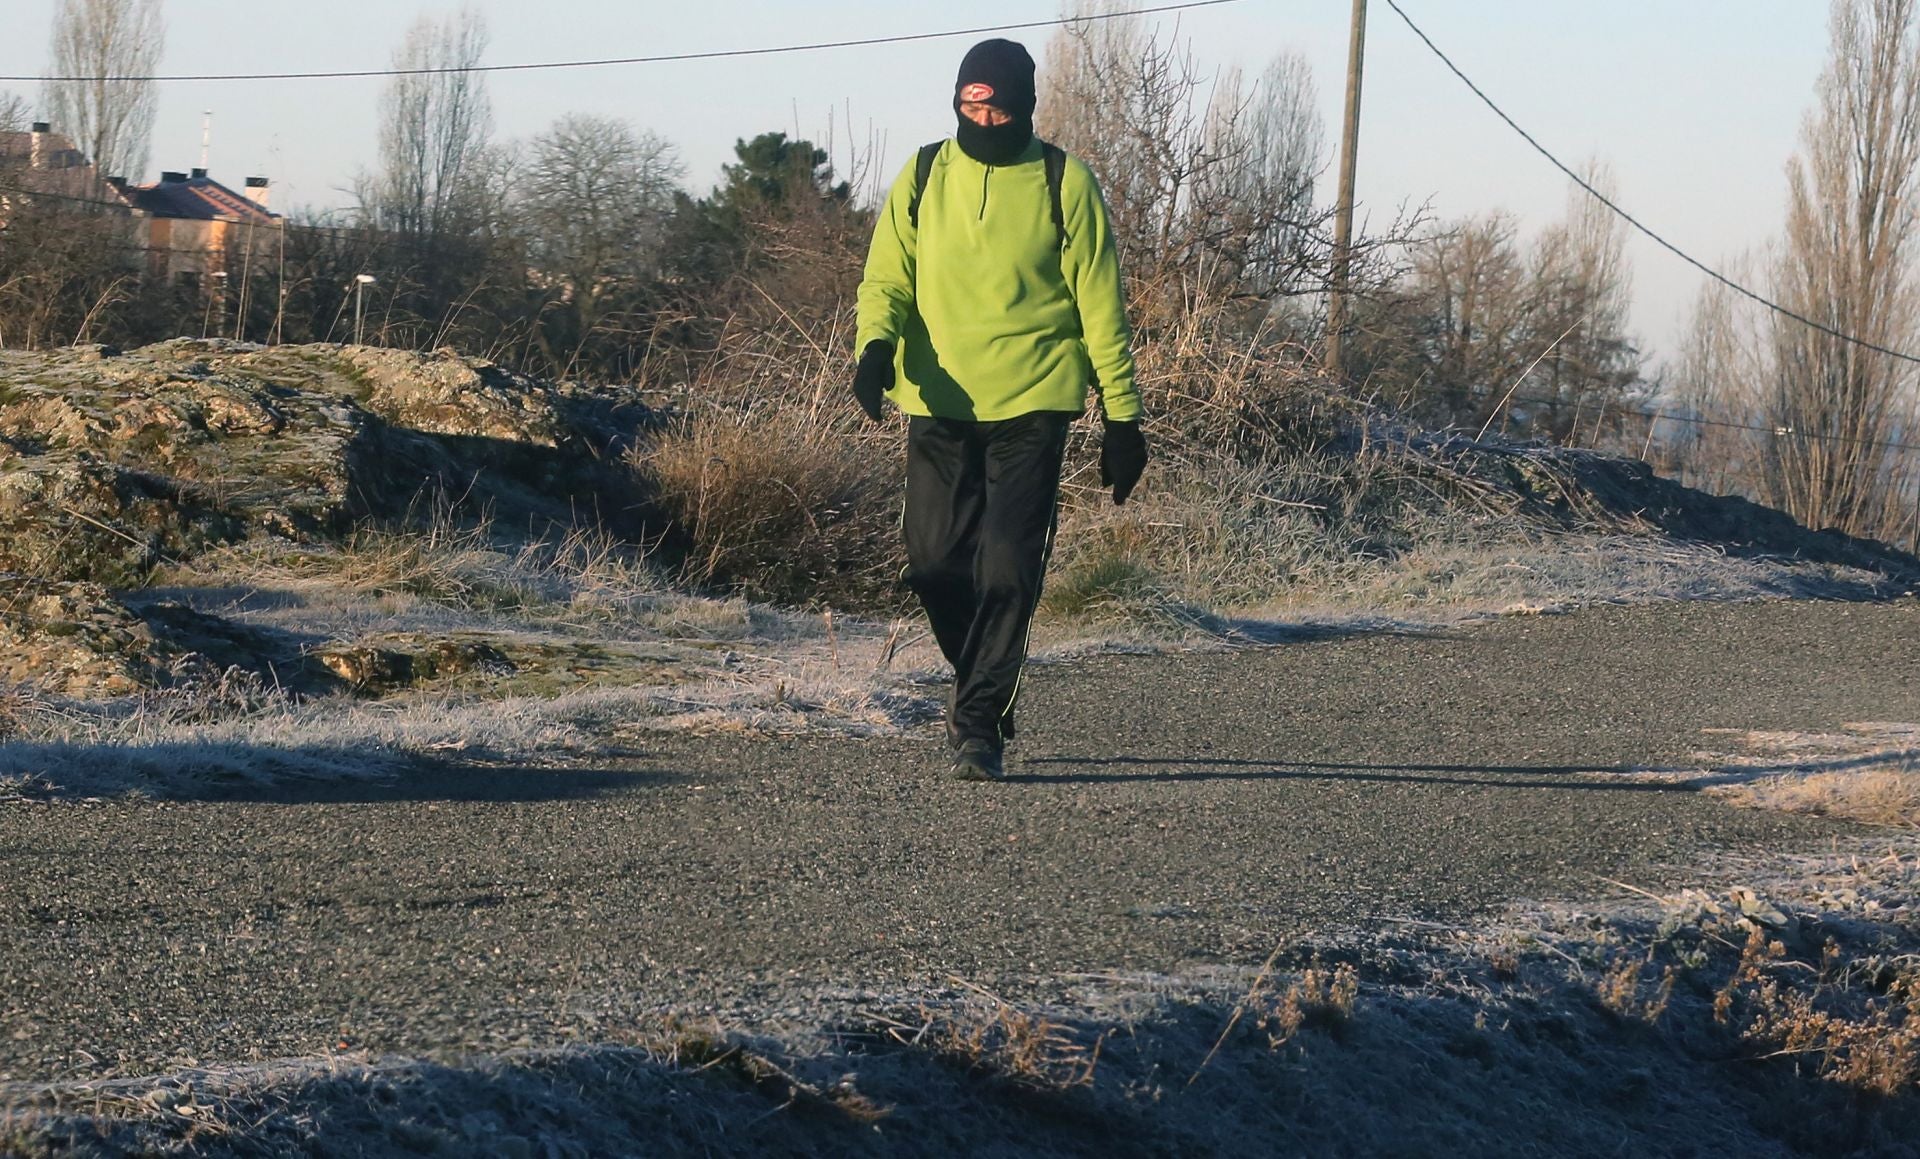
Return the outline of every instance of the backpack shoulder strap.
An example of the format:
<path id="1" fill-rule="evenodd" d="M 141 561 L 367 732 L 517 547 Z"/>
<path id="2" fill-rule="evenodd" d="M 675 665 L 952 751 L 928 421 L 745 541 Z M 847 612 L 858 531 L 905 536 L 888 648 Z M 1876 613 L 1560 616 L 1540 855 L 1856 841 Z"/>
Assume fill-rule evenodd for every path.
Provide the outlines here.
<path id="1" fill-rule="evenodd" d="M 1043 160 L 1050 201 L 1051 214 L 1060 248 L 1064 248 L 1067 241 L 1062 199 L 1062 187 L 1067 156 L 1064 150 L 1050 142 L 1043 142 Z"/>
<path id="2" fill-rule="evenodd" d="M 919 209 L 925 187 L 935 160 L 945 143 L 944 139 L 923 146 L 919 149 L 916 161 L 914 184 L 908 207 L 909 220 L 917 232 L 919 225 Z"/>

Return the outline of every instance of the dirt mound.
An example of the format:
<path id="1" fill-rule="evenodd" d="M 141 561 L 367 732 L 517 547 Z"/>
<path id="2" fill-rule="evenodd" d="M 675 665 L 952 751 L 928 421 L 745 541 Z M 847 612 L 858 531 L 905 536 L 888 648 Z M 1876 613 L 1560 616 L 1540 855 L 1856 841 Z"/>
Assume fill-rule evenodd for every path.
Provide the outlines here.
<path id="1" fill-rule="evenodd" d="M 1764 556 L 1857 569 L 1881 575 L 1896 585 L 1920 585 L 1920 558 L 1879 541 L 1851 536 L 1834 529 L 1810 530 L 1785 513 L 1738 496 L 1715 496 L 1657 475 L 1646 462 L 1624 456 L 1548 446 L 1472 440 L 1462 436 L 1423 434 L 1408 438 L 1406 448 L 1449 476 L 1441 492 L 1470 493 L 1474 502 L 1502 507 L 1554 530 L 1576 530 L 1664 536 L 1671 539 L 1712 545 L 1733 554 Z"/>
<path id="2" fill-rule="evenodd" d="M 36 682 L 67 696 L 115 695 L 157 685 L 189 657 L 219 654 L 222 662 L 310 683 L 333 678 L 300 652 L 271 647 L 258 657 L 231 631 L 158 608 L 135 614 L 109 593 L 143 586 L 157 565 L 186 562 L 212 547 L 262 537 L 312 544 L 335 542 L 365 517 L 398 517 L 437 501 L 521 527 L 588 522 L 637 537 L 641 532 L 641 500 L 619 454 L 655 417 L 627 391 L 529 380 L 478 359 L 344 346 L 280 347 L 181 339 L 126 352 L 98 346 L 43 352 L 0 352 L 0 679 Z"/>
<path id="3" fill-rule="evenodd" d="M 263 348 L 221 341 L 177 340 L 123 353 L 100 347 L 36 353 L 0 352 L 0 569 L 45 579 L 90 580 L 131 588 L 158 562 L 189 558 L 208 546 L 264 534 L 312 543 L 340 535 L 362 516 L 400 514 L 419 504 L 422 494 L 447 494 L 516 522 L 574 519 L 580 511 L 601 522 L 636 524 L 639 502 L 627 473 L 607 466 L 653 417 L 643 405 L 614 389 L 535 382 L 448 352 L 428 354 L 330 346 Z"/>

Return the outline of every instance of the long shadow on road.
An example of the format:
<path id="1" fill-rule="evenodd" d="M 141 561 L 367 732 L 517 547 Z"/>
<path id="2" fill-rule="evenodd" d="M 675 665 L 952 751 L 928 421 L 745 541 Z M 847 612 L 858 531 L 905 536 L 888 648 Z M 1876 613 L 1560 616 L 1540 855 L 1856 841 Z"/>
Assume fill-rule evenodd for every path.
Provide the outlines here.
<path id="1" fill-rule="evenodd" d="M 1006 778 L 1009 782 L 1039 784 L 1092 784 L 1155 781 L 1313 781 L 1318 780 L 1616 792 L 1695 793 L 1694 787 L 1675 783 L 1641 780 L 1549 780 L 1540 778 L 1678 771 L 1627 765 L 1472 765 L 1356 764 L 1245 759 L 1112 757 L 1103 758 L 1043 757 L 1022 762 L 1027 766 L 1120 767 L 1163 770 L 1155 772 L 1094 772 L 1015 774 Z M 1498 779 L 1519 776 L 1527 779 Z"/>
<path id="2" fill-rule="evenodd" d="M 91 746 L 65 743 L 15 746 L 14 760 L 20 767 L 50 769 L 51 775 L 33 779 L 16 797 L 66 800 L 129 795 L 152 801 L 217 804 L 328 805 L 428 802 L 518 803 L 583 801 L 635 790 L 670 786 L 694 779 L 688 773 L 646 764 L 647 754 L 614 749 L 597 755 L 604 762 L 588 769 L 411 756 L 395 766 L 383 754 L 346 747 L 251 745 L 217 742 L 124 746 Z M 610 768 L 608 759 L 626 762 Z"/>

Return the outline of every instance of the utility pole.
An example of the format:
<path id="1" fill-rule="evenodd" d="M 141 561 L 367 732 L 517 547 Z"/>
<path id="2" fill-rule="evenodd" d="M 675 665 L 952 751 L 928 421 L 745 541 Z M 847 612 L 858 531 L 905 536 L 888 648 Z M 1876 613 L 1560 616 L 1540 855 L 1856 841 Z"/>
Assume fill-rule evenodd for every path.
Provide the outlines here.
<path id="1" fill-rule="evenodd" d="M 1367 0 L 1353 0 L 1342 147 L 1327 323 L 1326 370 L 1338 382 L 1344 382 L 1346 377 L 1344 341 L 1350 313 L 1351 247 L 1355 190 L 1355 182 L 1366 24 Z"/>

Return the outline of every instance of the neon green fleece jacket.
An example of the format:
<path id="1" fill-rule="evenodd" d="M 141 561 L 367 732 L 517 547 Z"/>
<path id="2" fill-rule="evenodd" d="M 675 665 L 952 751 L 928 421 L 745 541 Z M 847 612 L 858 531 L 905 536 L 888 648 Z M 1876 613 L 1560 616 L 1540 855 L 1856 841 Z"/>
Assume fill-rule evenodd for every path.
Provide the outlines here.
<path id="1" fill-rule="evenodd" d="M 1096 180 L 1085 164 L 1069 155 L 1060 187 L 1066 241 L 1063 247 L 1054 228 L 1040 140 L 1036 138 L 1015 164 L 991 167 L 972 158 L 949 139 L 933 163 L 922 194 L 917 231 L 909 216 L 916 166 L 910 158 L 879 215 L 857 300 L 856 354 L 877 338 L 895 344 L 896 383 L 888 396 L 907 414 L 989 421 L 1040 411 L 1084 412 L 1089 385 L 1098 390 L 1107 419 L 1127 422 L 1141 417 L 1119 268 L 1110 222 Z"/>

